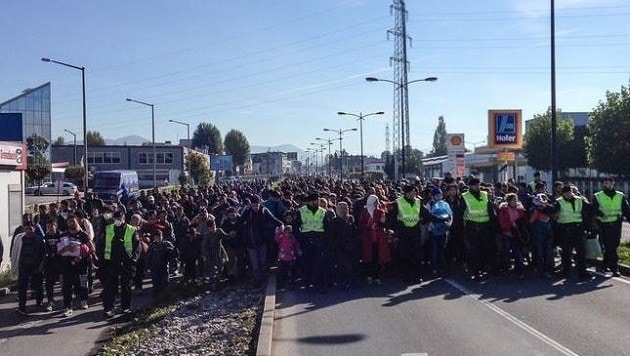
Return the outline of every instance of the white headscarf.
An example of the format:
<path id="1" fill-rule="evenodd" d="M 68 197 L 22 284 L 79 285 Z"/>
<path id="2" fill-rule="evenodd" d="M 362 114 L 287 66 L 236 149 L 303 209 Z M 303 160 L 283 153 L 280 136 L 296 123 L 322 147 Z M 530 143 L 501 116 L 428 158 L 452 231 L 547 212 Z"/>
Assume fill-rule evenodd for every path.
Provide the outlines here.
<path id="1" fill-rule="evenodd" d="M 378 197 L 375 195 L 369 195 L 366 201 L 366 208 L 371 217 L 372 216 L 373 216 L 375 210 L 376 210 L 378 203 Z"/>

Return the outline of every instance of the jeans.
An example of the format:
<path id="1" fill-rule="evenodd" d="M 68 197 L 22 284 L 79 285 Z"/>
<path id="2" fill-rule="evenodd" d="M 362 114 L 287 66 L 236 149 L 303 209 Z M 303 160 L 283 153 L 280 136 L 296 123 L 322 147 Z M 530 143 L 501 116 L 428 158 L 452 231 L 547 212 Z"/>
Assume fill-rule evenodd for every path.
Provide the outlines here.
<path id="1" fill-rule="evenodd" d="M 522 247 L 520 242 L 514 237 L 503 235 L 501 235 L 501 269 L 504 271 L 509 271 L 511 264 L 511 259 L 515 260 L 514 261 L 514 269 L 519 272 L 523 270 L 523 260 Z"/>
<path id="2" fill-rule="evenodd" d="M 19 308 L 21 309 L 25 308 L 27 299 L 27 293 L 30 285 L 34 287 L 36 301 L 38 305 L 42 303 L 43 299 L 42 274 L 34 267 L 24 266 L 20 266 L 18 276 L 18 290 Z"/>
<path id="3" fill-rule="evenodd" d="M 432 236 L 432 244 L 431 267 L 432 271 L 440 271 L 443 267 L 444 256 L 445 252 L 445 248 L 447 240 L 447 235 Z"/>
<path id="4" fill-rule="evenodd" d="M 553 240 L 551 222 L 537 221 L 532 224 L 531 235 L 533 248 L 532 250 L 533 258 L 535 266 L 539 272 L 549 272 L 553 271 L 554 265 Z"/>
<path id="5" fill-rule="evenodd" d="M 250 262 L 250 266 L 254 280 L 258 282 L 262 281 L 264 274 L 266 266 L 267 260 L 267 245 L 260 245 L 262 246 L 251 247 L 247 247 L 247 250 Z"/>
<path id="6" fill-rule="evenodd" d="M 87 301 L 88 297 L 87 278 L 87 266 L 77 265 L 68 265 L 63 268 L 63 270 L 61 283 L 62 285 L 63 303 L 65 308 L 71 308 L 72 305 L 73 295 L 77 295 L 81 301 Z"/>

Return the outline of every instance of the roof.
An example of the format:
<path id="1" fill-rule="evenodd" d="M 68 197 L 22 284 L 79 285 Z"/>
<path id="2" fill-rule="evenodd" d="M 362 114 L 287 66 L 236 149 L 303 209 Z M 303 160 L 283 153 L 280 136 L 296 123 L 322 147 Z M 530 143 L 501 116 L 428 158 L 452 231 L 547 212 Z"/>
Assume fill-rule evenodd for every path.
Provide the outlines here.
<path id="1" fill-rule="evenodd" d="M 35 88 L 29 88 L 25 90 L 19 95 L 13 98 L 7 100 L 1 103 L 0 102 L 0 107 L 12 102 L 32 93 L 33 92 L 38 90 L 46 86 L 50 86 L 50 81 L 46 83 L 41 85 Z"/>

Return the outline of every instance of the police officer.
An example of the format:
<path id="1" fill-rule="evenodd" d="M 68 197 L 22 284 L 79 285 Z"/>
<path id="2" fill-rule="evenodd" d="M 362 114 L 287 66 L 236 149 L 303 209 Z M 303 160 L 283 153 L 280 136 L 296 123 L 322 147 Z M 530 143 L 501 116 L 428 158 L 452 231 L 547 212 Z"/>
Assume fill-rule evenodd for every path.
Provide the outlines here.
<path id="1" fill-rule="evenodd" d="M 115 295 L 117 294 L 118 286 L 120 283 L 120 299 L 122 312 L 126 314 L 131 312 L 131 287 L 130 283 L 132 278 L 134 267 L 140 253 L 140 248 L 139 239 L 136 229 L 132 226 L 125 223 L 125 217 L 122 211 L 116 211 L 113 215 L 113 223 L 107 225 L 105 229 L 105 236 L 102 242 L 98 247 L 97 252 L 99 258 L 103 288 L 102 297 L 105 317 L 111 317 L 115 314 L 113 313 Z"/>
<path id="2" fill-rule="evenodd" d="M 603 181 L 603 189 L 594 195 L 593 206 L 596 216 L 596 220 L 600 235 L 600 241 L 603 245 L 604 251 L 603 265 L 604 271 L 610 270 L 614 276 L 620 276 L 619 272 L 617 247 L 619 247 L 621 236 L 623 215 L 630 222 L 630 207 L 624 194 L 614 189 L 614 178 L 606 177 Z"/>
<path id="3" fill-rule="evenodd" d="M 301 245 L 303 253 L 304 275 L 307 287 L 311 283 L 314 285 L 317 291 L 324 292 L 325 290 L 326 269 L 324 251 L 324 236 L 325 228 L 324 223 L 327 211 L 318 205 L 319 196 L 315 193 L 310 193 L 305 200 L 306 204 L 299 209 L 298 224 L 301 234 Z"/>
<path id="4" fill-rule="evenodd" d="M 470 275 L 472 280 L 480 278 L 483 274 L 484 267 L 494 267 L 494 231 L 493 227 L 496 222 L 496 212 L 492 203 L 489 199 L 488 193 L 480 190 L 480 180 L 477 178 L 471 178 L 469 182 L 469 190 L 461 195 L 465 205 L 463 213 L 465 236 L 467 242 L 468 254 L 468 266 Z"/>
<path id="5" fill-rule="evenodd" d="M 418 191 L 414 185 L 405 185 L 403 188 L 403 196 L 397 198 L 390 215 L 395 220 L 394 225 L 395 234 L 397 238 L 396 251 L 396 255 L 404 282 L 409 283 L 419 280 L 420 261 L 422 257 L 422 244 L 420 227 L 422 206 L 420 198 L 417 197 Z"/>
<path id="6" fill-rule="evenodd" d="M 561 259 L 562 275 L 568 278 L 571 268 L 571 259 L 574 248 L 575 250 L 576 266 L 580 279 L 586 279 L 591 278 L 586 270 L 585 255 L 585 226 L 584 222 L 590 221 L 592 214 L 592 205 L 582 197 L 574 195 L 571 186 L 566 185 L 562 188 L 560 197 L 556 199 L 555 206 L 556 215 L 557 241 L 562 250 Z"/>

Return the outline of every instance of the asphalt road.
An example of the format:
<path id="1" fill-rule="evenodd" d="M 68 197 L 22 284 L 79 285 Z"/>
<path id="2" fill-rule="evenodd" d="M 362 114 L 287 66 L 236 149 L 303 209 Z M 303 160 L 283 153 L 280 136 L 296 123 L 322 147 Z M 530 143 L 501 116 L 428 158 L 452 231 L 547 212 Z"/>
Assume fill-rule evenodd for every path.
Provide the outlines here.
<path id="1" fill-rule="evenodd" d="M 349 290 L 332 290 L 325 294 L 317 294 L 303 290 L 278 292 L 273 335 L 273 355 L 282 355 L 476 355 L 630 355 L 630 338 L 627 333 L 630 322 L 630 279 L 596 277 L 591 281 L 582 283 L 575 278 L 561 279 L 529 278 L 521 281 L 511 277 L 493 277 L 481 282 L 473 282 L 463 277 L 439 278 L 408 287 L 394 280 L 384 282 L 383 286 L 367 286 Z"/>

